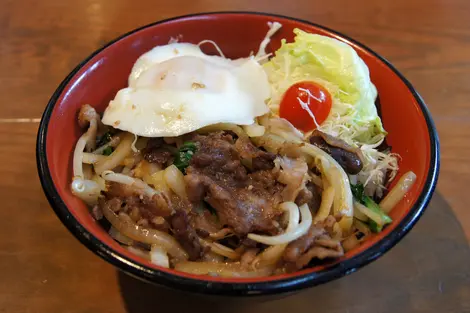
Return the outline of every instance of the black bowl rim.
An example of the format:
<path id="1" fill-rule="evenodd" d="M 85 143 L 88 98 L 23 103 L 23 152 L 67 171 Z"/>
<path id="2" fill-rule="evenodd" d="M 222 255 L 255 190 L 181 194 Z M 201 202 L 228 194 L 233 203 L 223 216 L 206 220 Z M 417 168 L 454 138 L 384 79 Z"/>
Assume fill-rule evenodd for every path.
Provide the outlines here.
<path id="1" fill-rule="evenodd" d="M 42 187 L 50 204 L 61 221 L 76 238 L 89 249 L 102 258 L 128 274 L 142 280 L 181 290 L 199 293 L 230 296 L 246 296 L 276 294 L 295 291 L 322 284 L 352 273 L 378 258 L 398 243 L 410 230 L 421 216 L 429 202 L 435 189 L 439 173 L 440 161 L 439 138 L 433 121 L 426 105 L 421 97 L 406 78 L 385 59 L 364 45 L 351 38 L 329 28 L 301 19 L 275 14 L 245 11 L 218 11 L 184 15 L 155 22 L 138 28 L 116 38 L 96 51 L 84 60 L 63 80 L 50 99 L 43 114 L 37 137 L 36 156 L 38 171 Z M 256 15 L 286 19 L 302 23 L 325 30 L 346 40 L 376 57 L 392 70 L 403 82 L 412 94 L 419 105 L 426 121 L 430 139 L 430 166 L 423 191 L 410 211 L 390 234 L 379 241 L 370 248 L 351 258 L 321 271 L 273 281 L 248 283 L 242 282 L 218 282 L 188 278 L 163 272 L 138 263 L 115 251 L 101 242 L 83 227 L 70 212 L 55 188 L 48 166 L 46 151 L 46 142 L 48 126 L 55 104 L 70 80 L 91 58 L 112 44 L 134 33 L 149 27 L 180 19 L 210 15 Z"/>

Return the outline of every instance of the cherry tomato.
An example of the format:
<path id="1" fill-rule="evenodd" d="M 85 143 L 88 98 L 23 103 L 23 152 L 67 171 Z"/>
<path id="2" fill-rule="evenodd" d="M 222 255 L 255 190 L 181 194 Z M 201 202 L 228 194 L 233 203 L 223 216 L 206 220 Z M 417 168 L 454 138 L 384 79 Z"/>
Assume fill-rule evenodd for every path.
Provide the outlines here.
<path id="1" fill-rule="evenodd" d="M 306 108 L 307 106 L 314 116 L 319 126 L 327 118 L 331 109 L 332 103 L 331 95 L 324 87 L 309 81 L 303 81 L 293 85 L 285 92 L 280 105 L 279 113 L 281 118 L 285 118 L 298 129 L 307 132 L 313 130 L 317 127 L 312 117 Z M 305 105 L 300 104 L 301 100 Z"/>

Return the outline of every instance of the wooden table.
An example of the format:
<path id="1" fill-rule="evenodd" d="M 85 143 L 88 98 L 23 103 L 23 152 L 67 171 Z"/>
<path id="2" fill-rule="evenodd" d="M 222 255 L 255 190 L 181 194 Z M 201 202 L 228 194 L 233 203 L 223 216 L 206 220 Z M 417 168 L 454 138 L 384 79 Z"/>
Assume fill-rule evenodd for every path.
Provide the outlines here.
<path id="1" fill-rule="evenodd" d="M 174 1 L 74 0 L 66 1 L 0 0 L 0 180 L 1 209 L 0 214 L 0 312 L 18 313 L 23 312 L 156 312 L 170 307 L 173 311 L 223 312 L 342 312 L 470 312 L 470 209 L 466 206 L 470 181 L 470 20 L 470 0 L 413 0 L 378 1 L 368 0 L 290 1 L 244 0 L 232 1 L 200 0 Z M 36 172 L 35 144 L 38 121 L 48 99 L 59 83 L 77 63 L 103 44 L 120 34 L 147 23 L 177 15 L 214 10 L 251 10 L 285 14 L 322 24 L 356 38 L 387 58 L 410 79 L 429 105 L 439 131 L 442 145 L 442 168 L 437 192 L 428 210 L 415 229 L 395 248 L 381 259 L 355 274 L 329 284 L 274 302 L 245 305 L 236 302 L 223 305 L 208 303 L 170 291 L 160 291 L 120 273 L 79 244 L 60 223 L 50 208 L 42 192 Z"/>

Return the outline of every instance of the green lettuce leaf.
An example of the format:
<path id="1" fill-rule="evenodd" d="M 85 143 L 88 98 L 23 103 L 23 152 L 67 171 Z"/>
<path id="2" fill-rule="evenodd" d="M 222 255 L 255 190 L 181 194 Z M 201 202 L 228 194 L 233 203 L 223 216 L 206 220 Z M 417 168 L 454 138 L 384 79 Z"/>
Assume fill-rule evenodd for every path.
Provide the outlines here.
<path id="1" fill-rule="evenodd" d="M 295 41 L 288 44 L 284 39 L 280 49 L 275 52 L 275 56 L 263 65 L 267 74 L 272 87 L 272 97 L 269 104 L 274 111 L 277 109 L 284 93 L 293 84 L 300 81 L 313 81 L 322 85 L 329 91 L 333 98 L 333 107 L 327 120 L 320 125 L 322 130 L 340 138 L 351 144 L 374 144 L 386 135 L 375 106 L 375 102 L 377 95 L 377 90 L 370 80 L 368 68 L 352 47 L 347 44 L 330 37 L 307 33 L 295 28 Z"/>

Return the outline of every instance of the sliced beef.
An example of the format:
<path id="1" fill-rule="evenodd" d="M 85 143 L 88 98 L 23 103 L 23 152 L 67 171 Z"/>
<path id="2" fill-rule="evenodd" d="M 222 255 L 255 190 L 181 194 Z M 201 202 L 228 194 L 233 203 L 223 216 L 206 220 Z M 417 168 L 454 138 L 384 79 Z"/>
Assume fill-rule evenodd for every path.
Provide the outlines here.
<path id="1" fill-rule="evenodd" d="M 284 156 L 285 157 L 279 158 L 280 171 L 277 180 L 282 183 L 286 185 L 282 195 L 284 201 L 295 201 L 300 191 L 305 188 L 305 185 L 307 181 L 308 170 L 308 166 L 305 160 L 300 158 L 296 159 L 289 158 Z"/>
<path id="2" fill-rule="evenodd" d="M 249 270 L 251 265 L 255 259 L 257 254 L 259 251 L 259 249 L 253 248 L 249 249 L 247 249 L 242 255 L 240 259 L 240 262 L 241 266 Z"/>
<path id="3" fill-rule="evenodd" d="M 242 160 L 251 160 L 251 171 L 266 170 L 270 170 L 274 168 L 274 162 L 276 155 L 272 153 L 264 151 L 256 147 L 247 139 L 240 138 L 236 139 L 235 148 L 239 154 Z"/>
<path id="4" fill-rule="evenodd" d="M 98 204 L 99 207 L 101 212 L 103 212 L 103 208 L 109 210 L 110 210 L 115 213 L 119 213 L 123 208 L 124 207 L 123 202 L 122 200 L 116 197 L 116 198 L 107 199 L 99 197 Z"/>
<path id="5" fill-rule="evenodd" d="M 320 226 L 312 225 L 309 230 L 308 233 L 294 241 L 290 242 L 286 249 L 284 253 L 284 260 L 290 262 L 294 262 L 304 253 L 311 247 L 317 238 L 327 233 L 324 228 Z"/>
<path id="6" fill-rule="evenodd" d="M 198 142 L 199 148 L 191 160 L 190 166 L 186 170 L 185 182 L 189 199 L 194 202 L 204 200 L 215 209 L 222 225 L 227 225 L 233 229 L 235 233 L 241 236 L 253 231 L 271 233 L 277 231 L 273 220 L 282 213 L 276 209 L 281 199 L 280 194 L 283 188 L 282 184 L 277 183 L 276 178 L 271 170 L 257 171 L 249 174 L 242 164 L 242 158 L 239 151 L 247 152 L 240 148 L 241 144 L 236 144 L 234 138 L 229 134 L 220 132 L 210 134 L 206 136 L 196 136 L 193 140 Z M 265 152 L 255 152 L 256 147 L 252 146 L 250 150 L 250 155 L 256 154 L 261 157 Z"/>
<path id="7" fill-rule="evenodd" d="M 362 158 L 363 158 L 362 154 L 360 149 L 351 146 L 342 140 L 322 132 L 318 130 L 315 130 L 309 139 L 310 143 L 318 147 L 326 152 L 332 156 L 343 168 L 347 173 L 353 175 L 357 174 L 362 170 L 363 166 Z"/>
<path id="8" fill-rule="evenodd" d="M 305 187 L 301 190 L 300 190 L 295 200 L 295 203 L 299 206 L 300 206 L 306 203 L 310 202 L 313 197 L 313 193 L 306 187 Z"/>
<path id="9" fill-rule="evenodd" d="M 340 242 L 337 242 L 334 248 L 321 246 L 322 245 L 316 245 L 311 248 L 296 261 L 295 264 L 298 269 L 300 269 L 306 266 L 310 263 L 312 259 L 318 259 L 322 260 L 328 258 L 336 258 L 340 257 L 344 255 L 344 251 L 342 247 Z"/>
<path id="10" fill-rule="evenodd" d="M 321 204 L 321 192 L 320 188 L 316 185 L 310 182 L 306 184 L 306 185 L 299 193 L 295 201 L 295 203 L 299 206 L 300 206 L 306 203 L 308 204 L 309 208 L 312 212 L 317 212 Z"/>
<path id="11" fill-rule="evenodd" d="M 148 142 L 146 147 L 143 151 L 143 155 L 145 160 L 151 163 L 155 163 L 163 166 L 169 164 L 173 158 L 173 154 L 164 144 L 163 138 L 151 138 Z"/>
<path id="12" fill-rule="evenodd" d="M 189 174 L 184 177 L 188 199 L 192 202 L 195 203 L 202 202 L 205 196 L 208 185 L 212 183 L 211 179 L 205 176 L 195 173 L 193 174 Z M 191 172 L 191 168 L 189 168 L 189 172 Z M 188 168 L 187 171 L 188 174 Z"/>
<path id="13" fill-rule="evenodd" d="M 263 182 L 260 182 L 252 179 L 246 180 L 253 183 L 245 187 L 224 187 L 216 181 L 209 179 L 200 179 L 205 189 L 205 193 L 204 200 L 208 203 L 215 209 L 220 220 L 223 225 L 227 225 L 233 228 L 235 233 L 239 235 L 244 235 L 253 231 L 270 232 L 277 231 L 272 219 L 281 213 L 275 209 L 281 200 L 278 193 L 275 188 L 271 189 L 259 189 L 260 186 L 264 186 Z M 192 188 L 189 183 L 186 188 Z M 193 176 L 198 174 L 189 174 Z"/>
<path id="14" fill-rule="evenodd" d="M 320 225 L 312 225 L 307 234 L 294 241 L 289 244 L 284 252 L 283 259 L 291 268 L 300 269 L 306 266 L 314 259 L 336 258 L 343 255 L 344 251 L 339 240 L 332 240 L 327 231 Z"/>
<path id="15" fill-rule="evenodd" d="M 193 213 L 191 217 L 191 225 L 201 237 L 208 237 L 211 233 L 216 233 L 223 228 L 221 226 L 216 216 L 215 217 L 212 213 L 205 209 L 199 213 Z"/>
<path id="16" fill-rule="evenodd" d="M 204 251 L 197 234 L 193 227 L 191 227 L 189 218 L 187 213 L 183 210 L 178 210 L 171 218 L 171 224 L 173 232 L 175 237 L 180 243 L 188 254 L 189 255 L 189 259 L 194 261 L 199 259 L 203 255 Z"/>
<path id="17" fill-rule="evenodd" d="M 116 198 L 120 201 L 121 205 L 119 212 L 129 214 L 132 212 L 138 212 L 142 218 L 148 219 L 150 221 L 158 216 L 167 217 L 171 215 L 173 208 L 171 200 L 163 193 L 156 194 L 151 198 L 145 195 L 143 195 L 136 189 L 130 186 L 112 182 L 107 184 L 107 191 L 105 194 L 107 202 L 111 201 L 116 202 Z"/>
<path id="18" fill-rule="evenodd" d="M 105 198 L 104 197 L 99 199 L 98 205 L 93 208 L 92 215 L 97 219 L 96 213 L 101 214 L 97 217 L 103 216 L 103 210 L 110 210 L 118 214 L 127 214 L 135 224 L 142 227 L 156 229 L 161 231 L 168 232 L 169 228 L 168 222 L 162 217 L 154 213 L 149 207 L 142 204 L 140 199 L 137 197 L 131 196 L 133 197 L 125 197 L 121 198 L 117 197 Z"/>
<path id="19" fill-rule="evenodd" d="M 241 240 L 241 244 L 244 246 L 248 248 L 256 248 L 258 245 L 259 244 L 255 241 L 249 238 L 243 238 L 245 239 Z"/>
<path id="20" fill-rule="evenodd" d="M 94 205 L 91 211 L 91 213 L 94 219 L 97 220 L 101 220 L 103 217 L 103 213 L 101 208 L 100 205 L 96 204 L 97 205 Z"/>

